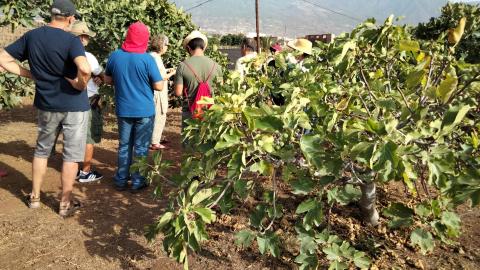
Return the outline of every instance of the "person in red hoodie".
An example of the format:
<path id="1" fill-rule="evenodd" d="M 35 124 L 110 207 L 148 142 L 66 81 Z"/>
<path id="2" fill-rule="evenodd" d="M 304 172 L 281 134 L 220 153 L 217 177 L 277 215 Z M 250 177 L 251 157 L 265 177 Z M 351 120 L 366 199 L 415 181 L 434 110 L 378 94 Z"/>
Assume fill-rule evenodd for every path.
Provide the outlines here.
<path id="1" fill-rule="evenodd" d="M 130 168 L 134 157 L 147 157 L 151 138 L 155 114 L 154 91 L 163 91 L 163 80 L 152 54 L 146 53 L 149 40 L 149 32 L 147 26 L 140 22 L 136 22 L 129 26 L 126 38 L 121 48 L 112 53 L 107 62 L 104 79 L 107 84 L 113 84 L 115 89 L 115 105 L 118 122 L 119 139 L 118 160 L 118 168 L 114 177 L 115 187 L 120 191 L 127 189 L 128 178 L 132 180 L 131 191 L 135 193 L 147 187 L 146 179 L 137 172 L 130 173 Z"/>

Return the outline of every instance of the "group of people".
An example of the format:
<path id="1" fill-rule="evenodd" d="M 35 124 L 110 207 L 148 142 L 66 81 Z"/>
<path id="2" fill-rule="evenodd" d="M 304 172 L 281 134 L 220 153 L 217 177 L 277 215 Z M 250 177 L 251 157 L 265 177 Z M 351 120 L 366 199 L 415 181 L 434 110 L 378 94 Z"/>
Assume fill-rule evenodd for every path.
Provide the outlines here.
<path id="1" fill-rule="evenodd" d="M 303 64 L 305 59 L 312 55 L 312 42 L 306 39 L 299 38 L 301 39 L 290 40 L 287 44 L 288 47 L 295 52 L 295 55 L 291 54 L 287 54 L 287 60 L 289 64 L 300 67 L 302 71 L 307 71 Z M 241 57 L 237 60 L 235 65 L 235 69 L 239 74 L 241 78 L 243 78 L 247 69 L 246 63 L 250 62 L 257 57 L 257 47 L 256 40 L 249 38 L 244 38 L 241 43 L 240 47 L 241 53 Z M 270 46 L 269 50 L 272 56 L 282 52 L 283 48 L 279 43 L 275 43 Z M 273 57 L 268 61 L 268 66 L 275 67 L 275 62 Z"/>
<path id="2" fill-rule="evenodd" d="M 79 17 L 74 4 L 69 0 L 55 0 L 51 7 L 51 23 L 30 31 L 0 52 L 0 69 L 33 80 L 35 84 L 35 93 L 34 104 L 38 112 L 38 135 L 32 165 L 32 192 L 26 196 L 26 203 L 31 208 L 39 208 L 42 183 L 45 177 L 48 159 L 51 154 L 59 134 L 63 132 L 63 160 L 61 176 L 62 192 L 59 207 L 59 215 L 65 217 L 70 215 L 82 205 L 71 198 L 75 178 L 81 182 L 95 181 L 104 177 L 91 168 L 95 144 L 100 142 L 102 133 L 102 105 L 98 94 L 99 85 L 103 83 L 113 85 L 115 94 L 115 108 L 118 121 L 118 167 L 114 176 L 114 187 L 120 191 L 129 189 L 133 193 L 143 190 L 147 185 L 145 178 L 137 172 L 131 172 L 130 167 L 135 157 L 146 157 L 149 151 L 165 148 L 162 142 L 162 133 L 165 126 L 168 103 L 168 81 L 174 76 L 174 91 L 177 96 L 183 96 L 182 123 L 187 119 L 192 117 L 191 104 L 195 102 L 199 86 L 207 85 L 212 86 L 214 81 L 223 76 L 221 66 L 203 54 L 209 42 L 207 37 L 198 31 L 194 31 L 184 38 L 183 47 L 190 55 L 175 69 L 165 67 L 161 57 L 168 50 L 169 40 L 165 35 L 158 35 L 151 38 L 148 27 L 140 21 L 129 25 L 123 45 L 110 55 L 104 70 L 93 55 L 85 51 L 85 47 L 95 35 L 84 22 L 78 21 Z M 28 61 L 29 70 L 17 62 Z M 78 165 L 82 161 L 83 165 L 80 171 Z"/>
<path id="3" fill-rule="evenodd" d="M 135 157 L 146 157 L 149 150 L 159 150 L 165 148 L 162 139 L 168 107 L 168 81 L 174 76 L 174 95 L 185 97 L 182 107 L 182 129 L 189 118 L 195 118 L 192 105 L 198 100 L 199 89 L 213 91 L 214 82 L 222 77 L 222 66 L 203 54 L 209 42 L 207 37 L 199 31 L 193 31 L 183 40 L 183 47 L 190 56 L 180 63 L 176 69 L 165 67 L 161 57 L 168 51 L 169 38 L 162 34 L 151 37 L 147 26 L 140 21 L 129 25 L 123 45 L 109 56 L 104 70 L 94 55 L 84 50 L 96 34 L 90 30 L 85 22 L 80 21 L 74 4 L 69 0 L 55 0 L 51 7 L 51 21 L 46 25 L 30 31 L 0 52 L 0 71 L 6 71 L 33 80 L 35 84 L 34 104 L 38 111 L 38 136 L 32 164 L 32 192 L 26 196 L 26 203 L 31 208 L 39 208 L 42 183 L 45 177 L 48 161 L 60 133 L 63 133 L 63 160 L 61 176 L 62 192 L 59 208 L 59 215 L 65 217 L 70 215 L 82 205 L 71 197 L 75 179 L 82 183 L 96 181 L 104 177 L 92 168 L 94 145 L 100 142 L 103 128 L 102 104 L 98 90 L 102 83 L 113 85 L 115 94 L 115 108 L 118 121 L 118 167 L 114 176 L 114 187 L 121 192 L 127 189 L 134 193 L 143 190 L 147 185 L 144 177 L 138 172 L 131 172 L 130 167 Z M 246 68 L 245 63 L 256 57 L 256 45 L 253 39 L 245 39 L 241 46 L 242 57 L 237 61 L 236 69 L 243 78 Z M 297 39 L 287 45 L 301 53 L 291 61 L 301 66 L 303 59 L 312 53 L 312 44 L 307 40 Z M 274 54 L 283 50 L 278 43 L 269 48 Z M 28 61 L 29 70 L 18 63 Z M 7 175 L 5 171 L 0 171 L 1 176 Z M 82 168 L 77 166 L 82 162 Z"/>

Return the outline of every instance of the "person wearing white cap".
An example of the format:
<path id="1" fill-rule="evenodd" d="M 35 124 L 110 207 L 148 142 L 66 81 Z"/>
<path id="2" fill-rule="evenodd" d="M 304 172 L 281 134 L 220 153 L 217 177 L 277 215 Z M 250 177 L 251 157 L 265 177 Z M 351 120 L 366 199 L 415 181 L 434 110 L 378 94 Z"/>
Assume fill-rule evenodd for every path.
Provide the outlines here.
<path id="1" fill-rule="evenodd" d="M 103 175 L 100 173 L 91 169 L 91 165 L 93 158 L 94 148 L 94 144 L 100 143 L 103 130 L 103 119 L 99 93 L 99 85 L 101 82 L 101 76 L 103 70 L 95 56 L 86 50 L 85 54 L 92 72 L 92 77 L 87 84 L 87 92 L 90 103 L 89 120 L 87 132 L 87 138 L 85 152 L 85 156 L 82 169 L 77 172 L 77 179 L 80 183 L 84 183 L 96 181 L 102 179 Z M 95 37 L 96 33 L 90 30 L 85 22 L 81 21 L 77 21 L 73 26 L 70 32 L 80 38 L 80 40 L 85 48 L 89 43 L 91 38 Z"/>
<path id="2" fill-rule="evenodd" d="M 213 82 L 222 77 L 222 70 L 220 65 L 208 57 L 203 54 L 208 44 L 208 40 L 205 35 L 198 31 L 193 31 L 183 40 L 183 47 L 188 51 L 191 56 L 180 63 L 177 69 L 175 79 L 175 94 L 178 96 L 186 95 L 182 107 L 182 130 L 185 126 L 185 120 L 192 118 L 192 114 L 188 105 L 193 103 L 197 94 L 197 89 L 201 82 L 208 82 L 210 87 L 212 96 L 214 95 Z"/>

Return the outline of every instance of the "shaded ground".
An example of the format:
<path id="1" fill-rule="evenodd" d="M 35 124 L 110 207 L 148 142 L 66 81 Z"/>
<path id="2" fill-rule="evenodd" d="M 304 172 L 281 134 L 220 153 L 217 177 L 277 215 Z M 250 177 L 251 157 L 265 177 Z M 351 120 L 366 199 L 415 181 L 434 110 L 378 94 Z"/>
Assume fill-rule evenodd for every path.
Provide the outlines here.
<path id="1" fill-rule="evenodd" d="M 100 183 L 76 184 L 74 194 L 87 205 L 72 218 L 63 220 L 56 214 L 60 189 L 61 154 L 57 154 L 50 159 L 46 178 L 42 191 L 42 209 L 29 210 L 22 201 L 23 196 L 31 191 L 31 164 L 36 137 L 36 113 L 28 101 L 25 106 L 8 112 L 0 112 L 0 168 L 7 170 L 9 175 L 0 180 L 0 269 L 182 269 L 179 265 L 168 258 L 161 248 L 161 239 L 155 244 L 148 244 L 143 236 L 145 225 L 153 222 L 162 212 L 166 202 L 153 200 L 150 190 L 134 195 L 127 192 L 117 192 L 112 187 L 112 178 L 116 162 L 117 140 L 115 119 L 110 116 L 105 127 L 105 137 L 95 151 L 95 168 L 106 176 Z M 391 245 L 384 239 L 390 236 L 381 229 L 362 229 L 354 207 L 334 210 L 332 217 L 338 221 L 338 230 L 348 238 L 364 239 L 367 246 L 370 238 L 383 245 L 376 259 L 376 265 L 380 269 L 398 268 L 455 269 L 480 269 L 480 264 L 480 214 L 478 210 L 464 209 L 461 213 L 464 231 L 458 246 L 438 249 L 431 256 L 422 256 L 401 244 L 397 247 Z M 191 269 L 296 269 L 291 259 L 289 238 L 283 242 L 285 252 L 280 260 L 259 256 L 256 247 L 240 250 L 233 243 L 233 232 L 247 227 L 246 205 L 229 216 L 220 216 L 218 223 L 210 230 L 210 240 L 204 243 L 202 252 L 190 257 Z M 170 143 L 163 157 L 175 161 L 171 174 L 178 170 L 180 153 L 179 135 L 180 115 L 177 110 L 169 114 L 166 134 Z M 404 192 L 392 186 L 387 192 L 380 193 L 383 198 L 399 196 Z M 351 211 L 351 220 L 346 220 L 336 213 Z M 57 146 L 57 152 L 62 151 L 60 142 Z"/>

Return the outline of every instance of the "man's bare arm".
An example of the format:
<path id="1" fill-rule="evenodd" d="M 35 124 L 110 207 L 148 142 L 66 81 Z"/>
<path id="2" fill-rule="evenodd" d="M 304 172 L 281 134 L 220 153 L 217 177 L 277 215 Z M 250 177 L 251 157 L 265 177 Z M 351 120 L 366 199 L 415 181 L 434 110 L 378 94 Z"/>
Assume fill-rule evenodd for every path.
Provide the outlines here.
<path id="1" fill-rule="evenodd" d="M 183 84 L 176 84 L 175 87 L 175 95 L 178 96 L 182 96 L 183 92 Z"/>
<path id="2" fill-rule="evenodd" d="M 85 56 L 79 56 L 74 59 L 74 63 L 76 64 L 77 68 L 77 76 L 76 78 L 72 80 L 73 79 L 66 78 L 74 88 L 80 91 L 84 91 L 91 76 L 91 69 Z"/>
<path id="3" fill-rule="evenodd" d="M 164 81 L 161 81 L 153 83 L 153 85 L 152 85 L 154 90 L 157 91 L 162 91 L 164 86 Z"/>
<path id="4" fill-rule="evenodd" d="M 18 64 L 18 63 L 15 58 L 12 57 L 7 51 L 3 50 L 0 53 L 0 67 L 11 73 L 21 76 L 26 78 L 33 79 L 33 77 L 30 71 L 30 70 L 27 69 Z"/>

